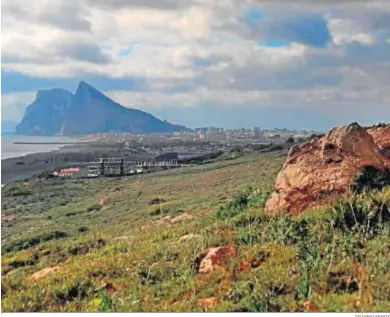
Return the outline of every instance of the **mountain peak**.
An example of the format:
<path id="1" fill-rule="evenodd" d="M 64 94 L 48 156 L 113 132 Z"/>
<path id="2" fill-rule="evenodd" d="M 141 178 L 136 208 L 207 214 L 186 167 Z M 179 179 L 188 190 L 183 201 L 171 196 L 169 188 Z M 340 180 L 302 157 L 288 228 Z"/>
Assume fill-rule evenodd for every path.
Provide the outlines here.
<path id="1" fill-rule="evenodd" d="M 87 103 L 89 99 L 90 100 L 98 100 L 105 103 L 112 105 L 117 103 L 114 102 L 100 91 L 84 81 L 80 81 L 75 93 L 75 96 L 77 100 L 81 103 Z"/>
<path id="2" fill-rule="evenodd" d="M 98 90 L 91 86 L 91 85 L 84 81 L 80 81 L 76 90 L 75 95 L 76 95 L 81 92 L 90 91 L 98 91 Z"/>
<path id="3" fill-rule="evenodd" d="M 74 95 L 72 93 L 67 90 L 59 88 L 52 88 L 54 89 L 38 90 L 38 91 L 36 95 L 36 100 L 42 99 L 53 98 L 66 98 L 66 97 L 70 98 Z"/>

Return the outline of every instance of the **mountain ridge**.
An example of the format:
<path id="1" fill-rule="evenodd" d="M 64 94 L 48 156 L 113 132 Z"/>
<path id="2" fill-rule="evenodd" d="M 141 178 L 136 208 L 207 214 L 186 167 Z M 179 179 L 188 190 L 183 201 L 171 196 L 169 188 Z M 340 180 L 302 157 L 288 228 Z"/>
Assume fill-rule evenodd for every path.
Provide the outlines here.
<path id="1" fill-rule="evenodd" d="M 64 89 L 56 88 L 45 90 L 39 90 L 34 101 L 27 108 L 21 121 L 16 127 L 16 133 L 20 134 L 37 135 L 74 135 L 113 132 L 148 133 L 167 133 L 188 130 L 184 126 L 173 124 L 159 119 L 147 112 L 137 109 L 124 107 L 84 81 L 80 81 L 74 93 Z"/>

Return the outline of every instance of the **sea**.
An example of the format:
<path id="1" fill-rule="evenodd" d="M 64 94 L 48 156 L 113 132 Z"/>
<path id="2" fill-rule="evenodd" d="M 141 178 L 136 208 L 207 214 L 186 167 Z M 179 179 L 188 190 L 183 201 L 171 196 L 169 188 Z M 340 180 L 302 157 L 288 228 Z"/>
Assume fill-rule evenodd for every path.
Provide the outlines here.
<path id="1" fill-rule="evenodd" d="M 24 156 L 29 154 L 47 152 L 58 149 L 65 145 L 59 144 L 15 144 L 15 142 L 42 143 L 76 143 L 80 141 L 74 138 L 64 137 L 57 137 L 35 136 L 9 135 L 1 135 L 1 159 Z"/>

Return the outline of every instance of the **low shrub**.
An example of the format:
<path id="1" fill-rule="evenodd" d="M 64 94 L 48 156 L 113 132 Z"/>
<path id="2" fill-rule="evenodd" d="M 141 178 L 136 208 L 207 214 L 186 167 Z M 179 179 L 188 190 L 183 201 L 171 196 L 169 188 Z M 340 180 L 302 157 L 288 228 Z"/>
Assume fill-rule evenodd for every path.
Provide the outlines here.
<path id="1" fill-rule="evenodd" d="M 371 194 L 367 194 L 363 195 L 357 195 L 353 196 L 347 200 L 342 200 L 335 203 L 331 210 L 333 214 L 333 225 L 335 229 L 346 232 L 357 233 L 366 238 L 375 236 L 381 231 L 383 230 L 384 226 L 390 224 L 390 201 L 383 201 L 376 198 Z"/>
<path id="2" fill-rule="evenodd" d="M 167 202 L 163 199 L 161 198 L 159 198 L 158 197 L 153 199 L 149 202 L 149 205 L 153 205 Z"/>
<path id="3" fill-rule="evenodd" d="M 372 166 L 366 166 L 359 172 L 354 181 L 352 185 L 352 189 L 358 193 L 361 193 L 368 190 L 380 190 L 387 186 L 390 186 L 390 170 L 379 170 Z"/>
<path id="4" fill-rule="evenodd" d="M 49 232 L 41 234 L 40 235 L 29 238 L 22 239 L 14 241 L 2 247 L 2 253 L 7 253 L 15 251 L 18 251 L 30 248 L 39 244 L 43 242 L 60 239 L 68 237 L 68 234 L 65 232 L 59 231 L 55 231 L 53 232 Z"/>
<path id="5" fill-rule="evenodd" d="M 102 208 L 103 207 L 99 204 L 94 204 L 92 205 L 87 208 L 87 212 L 100 211 Z"/>
<path id="6" fill-rule="evenodd" d="M 221 220 L 228 219 L 234 217 L 250 207 L 260 207 L 258 208 L 264 207 L 266 201 L 270 192 L 254 191 L 251 186 L 248 186 L 246 190 L 237 194 L 231 202 L 226 205 L 218 207 L 215 213 L 216 218 Z"/>

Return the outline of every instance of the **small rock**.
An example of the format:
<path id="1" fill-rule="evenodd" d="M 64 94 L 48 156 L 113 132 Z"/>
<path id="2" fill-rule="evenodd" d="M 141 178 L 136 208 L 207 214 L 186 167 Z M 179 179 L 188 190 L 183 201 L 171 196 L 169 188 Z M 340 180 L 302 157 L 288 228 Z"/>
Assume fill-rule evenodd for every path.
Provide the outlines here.
<path id="1" fill-rule="evenodd" d="M 199 300 L 199 304 L 207 308 L 211 308 L 215 305 L 217 301 L 216 297 L 211 297 L 209 298 L 204 298 Z"/>
<path id="2" fill-rule="evenodd" d="M 117 287 L 115 287 L 115 285 L 111 283 L 102 282 L 102 287 L 105 288 L 108 293 L 109 294 L 111 295 L 117 291 Z"/>
<path id="3" fill-rule="evenodd" d="M 236 255 L 235 249 L 230 245 L 226 246 L 222 246 L 208 249 L 206 252 L 206 256 L 201 260 L 199 268 L 199 272 L 202 273 L 209 273 L 213 271 L 217 268 L 226 263 L 227 260 L 232 257 L 235 257 Z"/>
<path id="4" fill-rule="evenodd" d="M 107 199 L 105 198 L 101 198 L 99 202 L 99 203 L 101 206 L 105 206 L 107 203 Z"/>
<path id="5" fill-rule="evenodd" d="M 194 217 L 186 212 L 183 213 L 176 217 L 171 220 L 171 223 L 176 223 L 181 222 L 187 220 L 192 220 Z"/>
<path id="6" fill-rule="evenodd" d="M 121 237 L 117 237 L 113 238 L 113 241 L 120 241 L 132 239 L 135 237 L 133 236 L 119 236 Z"/>
<path id="7" fill-rule="evenodd" d="M 173 218 L 171 217 L 173 216 L 167 216 L 161 219 L 162 223 L 171 223 Z"/>
<path id="8" fill-rule="evenodd" d="M 251 265 L 248 261 L 244 260 L 241 262 L 240 262 L 239 266 L 239 270 L 240 272 L 248 270 L 250 270 Z"/>
<path id="9" fill-rule="evenodd" d="M 29 280 L 37 280 L 42 278 L 52 273 L 59 271 L 60 267 L 58 266 L 54 267 L 51 267 L 45 268 L 33 274 L 29 277 Z"/>
<path id="10" fill-rule="evenodd" d="M 203 215 L 207 215 L 213 212 L 213 209 L 206 209 L 202 210 L 198 213 L 203 216 Z"/>
<path id="11" fill-rule="evenodd" d="M 192 240 L 198 238 L 202 237 L 199 235 L 192 234 L 188 234 L 188 235 L 183 236 L 179 238 L 179 242 Z"/>
<path id="12" fill-rule="evenodd" d="M 11 214 L 13 215 L 11 215 L 1 214 L 1 221 L 11 221 L 15 219 L 16 219 L 16 215 Z"/>
<path id="13" fill-rule="evenodd" d="M 321 310 L 311 301 L 307 301 L 303 303 L 304 308 L 305 312 L 321 312 Z"/>

